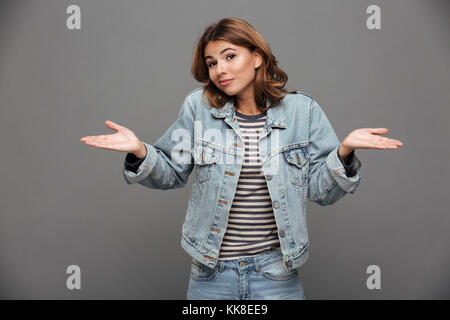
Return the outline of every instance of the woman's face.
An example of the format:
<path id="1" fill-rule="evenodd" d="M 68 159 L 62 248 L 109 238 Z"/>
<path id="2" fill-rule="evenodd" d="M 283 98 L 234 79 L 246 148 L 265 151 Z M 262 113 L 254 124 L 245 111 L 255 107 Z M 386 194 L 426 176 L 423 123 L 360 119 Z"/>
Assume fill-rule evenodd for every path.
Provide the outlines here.
<path id="1" fill-rule="evenodd" d="M 220 40 L 209 42 L 205 48 L 204 53 L 206 65 L 209 71 L 209 76 L 211 80 L 221 91 L 230 96 L 239 95 L 247 91 L 247 90 L 253 94 L 253 83 L 255 76 L 255 69 L 259 67 L 262 63 L 262 59 L 255 49 L 253 53 L 245 47 L 238 46 L 226 41 Z M 227 80 L 232 79 L 229 84 L 221 83 L 222 80 Z"/>

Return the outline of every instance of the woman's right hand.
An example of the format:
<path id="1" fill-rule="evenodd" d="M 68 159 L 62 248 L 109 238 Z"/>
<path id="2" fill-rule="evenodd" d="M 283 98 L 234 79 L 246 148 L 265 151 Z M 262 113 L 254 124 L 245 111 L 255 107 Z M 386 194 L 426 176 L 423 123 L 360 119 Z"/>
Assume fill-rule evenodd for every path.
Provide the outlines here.
<path id="1" fill-rule="evenodd" d="M 110 150 L 120 151 L 134 154 L 140 158 L 144 158 L 146 153 L 146 149 L 142 142 L 136 136 L 132 131 L 125 127 L 108 120 L 106 120 L 105 125 L 110 128 L 117 131 L 116 133 L 112 134 L 92 136 L 86 136 L 81 138 L 80 141 L 88 145 L 99 148 Z"/>

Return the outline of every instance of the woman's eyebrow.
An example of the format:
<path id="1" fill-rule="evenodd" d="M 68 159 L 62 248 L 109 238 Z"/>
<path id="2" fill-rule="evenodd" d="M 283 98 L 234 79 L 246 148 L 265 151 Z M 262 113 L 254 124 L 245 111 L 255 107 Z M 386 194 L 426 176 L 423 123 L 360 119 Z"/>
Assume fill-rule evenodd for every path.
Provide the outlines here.
<path id="1" fill-rule="evenodd" d="M 232 50 L 237 51 L 236 49 L 232 48 L 227 48 L 223 50 L 219 53 L 221 54 L 228 50 Z M 206 56 L 205 59 L 206 60 L 209 58 L 214 58 L 211 56 Z"/>

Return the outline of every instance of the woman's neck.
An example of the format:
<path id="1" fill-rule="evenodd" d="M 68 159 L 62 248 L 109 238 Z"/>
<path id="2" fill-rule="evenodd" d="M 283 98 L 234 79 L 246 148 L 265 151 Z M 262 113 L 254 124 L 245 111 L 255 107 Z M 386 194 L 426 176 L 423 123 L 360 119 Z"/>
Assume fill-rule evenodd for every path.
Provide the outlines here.
<path id="1" fill-rule="evenodd" d="M 236 110 L 242 114 L 249 115 L 255 115 L 259 114 L 263 112 L 262 109 L 257 106 L 253 93 L 253 87 L 251 87 L 243 93 L 242 93 L 237 96 L 235 96 L 235 106 Z"/>
<path id="2" fill-rule="evenodd" d="M 235 110 L 242 114 L 247 115 L 255 115 L 259 114 L 263 112 L 263 110 L 256 108 L 235 108 Z"/>
<path id="3" fill-rule="evenodd" d="M 262 109 L 258 107 L 254 101 L 251 103 L 244 103 L 246 104 L 241 103 L 240 104 L 239 101 L 235 104 L 235 111 L 236 109 L 239 113 L 247 115 L 256 115 L 262 113 L 263 111 Z"/>

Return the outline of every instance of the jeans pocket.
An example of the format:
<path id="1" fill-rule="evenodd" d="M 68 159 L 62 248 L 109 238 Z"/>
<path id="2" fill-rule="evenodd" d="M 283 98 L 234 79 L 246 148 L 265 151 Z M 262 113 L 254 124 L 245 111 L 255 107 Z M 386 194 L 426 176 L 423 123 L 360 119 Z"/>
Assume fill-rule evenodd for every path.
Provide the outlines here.
<path id="1" fill-rule="evenodd" d="M 191 263 L 191 270 L 190 275 L 193 280 L 198 281 L 211 281 L 216 276 L 217 272 L 217 267 L 213 269 L 210 268 L 204 265 L 198 261 L 194 259 L 193 259 Z"/>
<path id="2" fill-rule="evenodd" d="M 266 278 L 270 280 L 277 281 L 284 281 L 289 280 L 294 278 L 298 275 L 297 270 L 298 269 L 286 270 L 284 267 L 283 261 L 281 260 L 276 262 L 267 265 L 261 268 L 261 274 Z"/>

